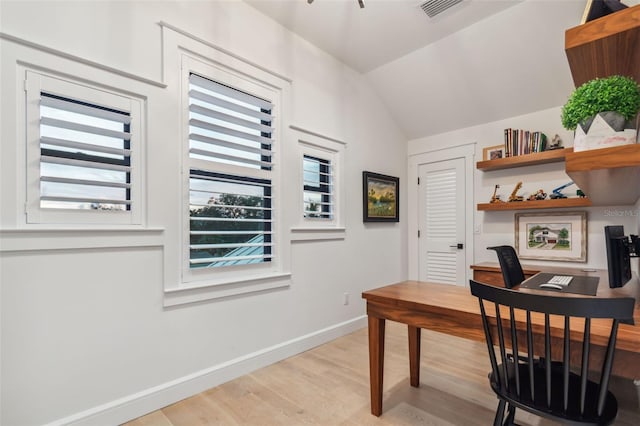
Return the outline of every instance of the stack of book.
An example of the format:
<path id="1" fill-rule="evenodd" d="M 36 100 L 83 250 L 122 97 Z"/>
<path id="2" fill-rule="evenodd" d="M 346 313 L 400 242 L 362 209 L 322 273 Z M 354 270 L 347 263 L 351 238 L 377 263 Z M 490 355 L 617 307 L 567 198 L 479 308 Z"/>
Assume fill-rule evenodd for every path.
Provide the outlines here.
<path id="1" fill-rule="evenodd" d="M 547 137 L 544 133 L 537 131 L 533 131 L 518 129 L 506 128 L 504 131 L 505 157 L 509 157 L 528 154 L 537 152 L 541 152 L 545 150 Z"/>

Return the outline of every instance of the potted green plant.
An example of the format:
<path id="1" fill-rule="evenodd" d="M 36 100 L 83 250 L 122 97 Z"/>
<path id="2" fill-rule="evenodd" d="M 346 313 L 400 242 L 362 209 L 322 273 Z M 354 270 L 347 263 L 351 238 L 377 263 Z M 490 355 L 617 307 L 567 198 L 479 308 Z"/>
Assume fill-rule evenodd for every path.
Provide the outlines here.
<path id="1" fill-rule="evenodd" d="M 574 145 L 574 151 L 612 146 L 635 142 L 637 133 L 636 128 L 637 115 L 640 110 L 640 87 L 636 81 L 629 77 L 615 75 L 610 77 L 593 79 L 576 88 L 562 109 L 562 125 L 567 129 L 576 131 Z"/>

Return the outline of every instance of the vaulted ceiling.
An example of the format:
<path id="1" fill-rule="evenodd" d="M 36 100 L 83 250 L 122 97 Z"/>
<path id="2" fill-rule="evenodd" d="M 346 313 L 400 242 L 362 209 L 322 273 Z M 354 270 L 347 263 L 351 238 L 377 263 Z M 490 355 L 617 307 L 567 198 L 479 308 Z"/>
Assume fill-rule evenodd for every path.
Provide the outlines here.
<path id="1" fill-rule="evenodd" d="M 564 31 L 580 23 L 586 0 L 465 0 L 431 19 L 422 11 L 419 0 L 364 0 L 365 8 L 359 8 L 357 0 L 315 0 L 310 4 L 304 0 L 245 0 L 250 5 L 361 73 L 369 80 L 408 139 L 419 138 L 562 105 L 574 88 L 564 50 Z"/>

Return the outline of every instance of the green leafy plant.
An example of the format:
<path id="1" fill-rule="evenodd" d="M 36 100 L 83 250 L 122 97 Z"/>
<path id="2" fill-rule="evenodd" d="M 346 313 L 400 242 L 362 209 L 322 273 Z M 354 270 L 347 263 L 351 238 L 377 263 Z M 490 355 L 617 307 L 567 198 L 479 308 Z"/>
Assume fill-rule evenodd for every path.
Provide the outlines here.
<path id="1" fill-rule="evenodd" d="M 640 110 L 640 87 L 636 81 L 629 77 L 615 75 L 610 77 L 593 79 L 576 88 L 562 109 L 562 124 L 566 129 L 573 130 L 583 121 L 601 112 L 614 111 L 624 116 L 627 121 L 633 119 Z"/>

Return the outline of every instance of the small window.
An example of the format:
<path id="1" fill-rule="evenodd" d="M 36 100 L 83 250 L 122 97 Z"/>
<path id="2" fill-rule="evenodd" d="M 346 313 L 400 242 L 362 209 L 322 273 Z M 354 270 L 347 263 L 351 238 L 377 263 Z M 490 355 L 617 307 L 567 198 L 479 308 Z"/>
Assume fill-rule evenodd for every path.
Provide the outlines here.
<path id="1" fill-rule="evenodd" d="M 142 212 L 142 182 L 141 159 L 143 135 L 141 129 L 141 100 L 56 77 L 32 71 L 26 71 L 27 163 L 27 223 L 41 223 L 75 225 L 141 224 Z"/>
<path id="2" fill-rule="evenodd" d="M 331 162 L 325 159 L 304 155 L 303 160 L 303 182 L 304 186 L 303 199 L 304 207 L 303 205 L 304 218 L 333 219 L 332 188 L 333 180 Z"/>
<path id="3" fill-rule="evenodd" d="M 345 210 L 346 203 L 344 185 L 344 160 L 346 143 L 330 137 L 325 136 L 316 131 L 312 131 L 295 126 L 291 127 L 298 142 L 300 171 L 299 176 L 299 202 L 296 215 L 299 219 L 297 225 L 290 227 L 291 241 L 301 241 L 306 240 L 313 241 L 345 239 Z"/>
<path id="4" fill-rule="evenodd" d="M 189 153 L 190 165 L 189 176 L 189 269 L 217 268 L 271 262 L 273 255 L 273 242 L 272 175 L 272 106 L 270 102 L 226 85 L 192 73 L 189 77 Z"/>

